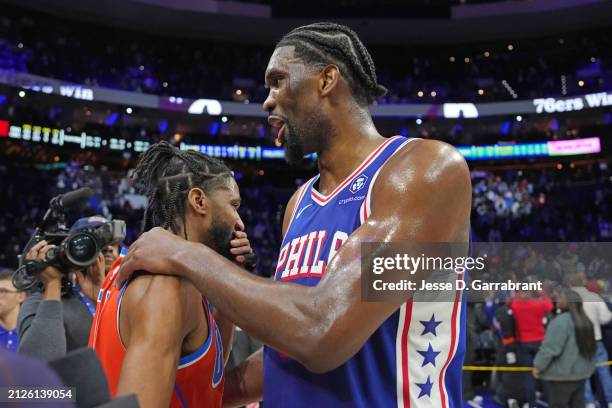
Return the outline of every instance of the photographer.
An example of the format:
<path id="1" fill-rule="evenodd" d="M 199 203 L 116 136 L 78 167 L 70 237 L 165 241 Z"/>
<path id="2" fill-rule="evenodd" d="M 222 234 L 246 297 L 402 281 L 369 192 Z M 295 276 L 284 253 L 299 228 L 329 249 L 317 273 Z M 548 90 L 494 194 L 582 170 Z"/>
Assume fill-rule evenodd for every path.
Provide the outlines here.
<path id="1" fill-rule="evenodd" d="M 105 261 L 104 256 L 100 250 L 93 264 L 81 270 L 63 271 L 54 266 L 47 266 L 37 274 L 41 284 L 39 290 L 33 291 L 23 304 L 18 319 L 19 339 L 19 351 L 47 360 L 60 357 L 72 350 L 87 346 L 89 334 L 98 294 L 105 275 Z M 26 256 L 27 260 L 45 261 L 49 250 L 55 246 L 42 241 L 31 247 Z M 80 218 L 71 228 L 70 234 L 89 228 L 95 228 L 108 221 L 101 217 Z"/>

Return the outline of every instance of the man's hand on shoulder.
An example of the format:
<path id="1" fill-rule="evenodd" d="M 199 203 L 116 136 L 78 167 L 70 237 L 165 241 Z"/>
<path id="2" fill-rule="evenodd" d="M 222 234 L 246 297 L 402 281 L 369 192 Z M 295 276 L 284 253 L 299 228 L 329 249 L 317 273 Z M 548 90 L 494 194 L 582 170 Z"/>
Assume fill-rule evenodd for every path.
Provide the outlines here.
<path id="1" fill-rule="evenodd" d="M 131 275 L 139 270 L 143 270 L 153 274 L 159 274 L 180 276 L 180 272 L 175 266 L 174 261 L 190 251 L 191 246 L 205 247 L 203 245 L 188 241 L 160 227 L 155 227 L 141 235 L 130 247 L 128 252 L 123 259 L 119 268 L 118 275 L 115 285 L 119 288 Z"/>

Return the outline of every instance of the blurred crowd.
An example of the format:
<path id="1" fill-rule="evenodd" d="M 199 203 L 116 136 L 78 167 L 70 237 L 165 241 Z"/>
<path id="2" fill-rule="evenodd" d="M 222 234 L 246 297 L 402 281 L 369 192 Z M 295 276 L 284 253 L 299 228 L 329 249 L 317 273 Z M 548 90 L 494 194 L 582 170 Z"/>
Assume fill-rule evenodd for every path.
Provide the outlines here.
<path id="1" fill-rule="evenodd" d="M 128 245 L 136 239 L 141 231 L 141 223 L 146 205 L 146 198 L 138 194 L 130 178 L 123 173 L 108 170 L 107 168 L 95 169 L 90 165 L 82 165 L 76 162 L 72 162 L 65 165 L 63 169 L 21 167 L 9 164 L 0 164 L 0 177 L 5 180 L 0 186 L 0 196 L 3 200 L 3 210 L 0 214 L 0 267 L 16 268 L 18 255 L 42 218 L 51 197 L 83 187 L 90 187 L 95 194 L 83 208 L 66 211 L 66 222 L 68 226 L 82 216 L 100 215 L 108 219 L 120 219 L 126 222 L 127 230 L 124 244 Z M 293 192 L 291 188 L 276 188 L 269 185 L 257 185 L 250 183 L 247 178 L 241 189 L 243 204 L 240 211 L 255 250 L 259 258 L 257 272 L 266 275 L 273 271 L 281 238 L 278 226 L 282 224 L 284 206 Z"/>
<path id="2" fill-rule="evenodd" d="M 468 293 L 467 332 L 467 349 L 463 382 L 464 398 L 471 407 L 484 406 L 485 398 L 502 406 L 515 407 L 612 407 L 612 379 L 608 362 L 612 346 L 612 288 L 610 284 L 611 268 L 609 243 L 548 243 L 532 244 L 520 243 L 476 246 L 475 252 L 495 253 L 485 273 L 473 273 L 472 279 L 480 279 L 486 282 L 542 282 L 541 290 L 495 290 Z M 510 369 L 497 371 L 474 371 L 474 367 L 496 366 Z"/>
<path id="3" fill-rule="evenodd" d="M 610 241 L 612 237 L 612 187 L 611 172 L 606 162 L 598 165 L 569 167 L 564 169 L 562 164 L 558 164 L 556 168 L 528 172 L 518 171 L 509 171 L 502 175 L 477 172 L 473 172 L 473 204 L 472 231 L 476 240 L 485 241 L 526 242 L 565 241 L 569 242 L 584 241 Z"/>
<path id="4" fill-rule="evenodd" d="M 570 242 L 612 241 L 612 171 L 605 162 L 596 164 L 561 168 L 555 167 L 536 170 L 473 171 L 472 240 L 476 242 L 531 242 L 564 241 Z M 56 167 L 50 165 L 24 166 L 6 163 L 0 164 L 0 176 L 4 181 L 0 186 L 0 196 L 4 204 L 0 220 L 0 265 L 10 267 L 16 266 L 16 255 L 25 243 L 46 210 L 49 199 L 53 196 L 83 187 L 91 187 L 95 193 L 84 210 L 68 212 L 67 222 L 72 222 L 80 216 L 98 214 L 107 218 L 124 219 L 128 225 L 126 244 L 131 243 L 140 233 L 142 214 L 146 204 L 146 197 L 138 195 L 129 177 L 122 171 L 110 170 L 104 166 L 97 167 L 70 162 Z M 299 180 L 281 186 L 267 178 L 246 177 L 239 180 L 244 203 L 241 210 L 248 232 L 260 254 L 260 272 L 272 271 L 281 239 L 279 230 L 285 205 Z"/>
<path id="5" fill-rule="evenodd" d="M 26 72 L 89 85 L 172 96 L 264 101 L 267 92 L 263 87 L 263 74 L 274 44 L 264 47 L 216 42 L 161 38 L 128 31 L 74 22 L 59 24 L 38 14 L 4 5 L 0 20 L 0 68 L 18 72 Z M 385 47 L 370 46 L 378 71 L 379 82 L 389 88 L 389 93 L 377 102 L 382 104 L 416 102 L 455 101 L 482 101 L 524 99 L 607 90 L 612 87 L 612 34 L 609 30 L 561 37 L 557 36 L 533 41 L 482 43 L 458 54 L 453 48 Z"/>

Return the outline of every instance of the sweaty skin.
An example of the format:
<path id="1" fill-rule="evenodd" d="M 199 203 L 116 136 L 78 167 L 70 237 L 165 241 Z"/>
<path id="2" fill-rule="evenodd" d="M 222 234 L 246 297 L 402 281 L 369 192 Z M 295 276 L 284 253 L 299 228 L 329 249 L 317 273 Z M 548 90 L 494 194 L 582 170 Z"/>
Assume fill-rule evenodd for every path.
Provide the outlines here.
<path id="1" fill-rule="evenodd" d="M 328 265 L 325 274 L 317 286 L 307 287 L 288 282 L 276 282 L 250 275 L 202 244 L 188 243 L 159 228 L 147 232 L 132 245 L 120 268 L 120 281 L 141 268 L 152 273 L 172 273 L 187 279 L 234 323 L 264 343 L 298 361 L 311 371 L 320 373 L 334 369 L 355 355 L 376 329 L 401 306 L 401 302 L 361 302 L 361 242 L 467 242 L 469 238 L 469 221 L 471 205 L 471 183 L 469 170 L 461 154 L 448 144 L 431 140 L 418 140 L 410 143 L 392 157 L 381 170 L 372 191 L 372 212 L 367 221 L 352 233 Z M 280 47 L 275 50 L 266 72 L 266 81 L 271 91 L 263 107 L 270 115 L 270 124 L 279 129 L 279 141 L 287 144 L 288 150 L 298 143 L 306 153 L 317 152 L 321 178 L 318 190 L 323 194 L 329 194 L 373 151 L 386 140 L 376 130 L 366 107 L 356 106 L 347 82 L 336 66 L 330 65 L 316 72 L 309 71 L 294 54 L 293 47 Z M 239 382 L 236 387 L 228 385 L 228 406 L 235 397 L 238 402 L 261 394 L 261 377 L 246 378 L 248 373 L 261 373 L 261 354 L 255 354 L 238 372 L 228 374 L 228 384 L 232 377 Z M 294 193 L 286 209 L 283 229 L 286 229 L 297 198 Z M 326 128 L 331 134 L 317 137 L 316 128 Z M 308 127 L 314 116 L 318 125 L 313 129 Z"/>
<path id="2" fill-rule="evenodd" d="M 117 395 L 137 394 L 141 406 L 152 407 L 168 407 L 172 396 L 178 363 L 180 356 L 190 354 L 206 341 L 208 334 L 208 322 L 204 314 L 201 295 L 190 282 L 176 277 L 159 275 L 142 275 L 137 277 L 128 285 L 123 298 L 119 323 L 120 336 L 126 350 L 117 390 Z M 172 313 L 162 312 L 172 310 Z"/>
<path id="3" fill-rule="evenodd" d="M 316 287 L 306 287 L 288 283 L 275 282 L 252 276 L 203 245 L 195 243 L 188 243 L 158 227 L 146 233 L 133 244 L 120 269 L 122 280 L 135 270 L 143 269 L 153 273 L 173 273 L 186 277 L 233 322 L 261 341 L 299 361 L 311 371 L 324 372 L 337 367 L 354 355 L 377 328 L 399 307 L 401 303 L 361 302 L 361 269 L 360 242 L 464 242 L 468 241 L 471 194 L 469 171 L 461 155 L 451 147 L 440 142 L 423 140 L 411 143 L 391 159 L 383 169 L 373 190 L 372 214 L 368 220 L 350 236 L 327 267 L 326 274 Z M 295 196 L 287 207 L 286 216 L 291 213 L 295 200 Z M 223 274 L 215 273 L 223 269 Z"/>

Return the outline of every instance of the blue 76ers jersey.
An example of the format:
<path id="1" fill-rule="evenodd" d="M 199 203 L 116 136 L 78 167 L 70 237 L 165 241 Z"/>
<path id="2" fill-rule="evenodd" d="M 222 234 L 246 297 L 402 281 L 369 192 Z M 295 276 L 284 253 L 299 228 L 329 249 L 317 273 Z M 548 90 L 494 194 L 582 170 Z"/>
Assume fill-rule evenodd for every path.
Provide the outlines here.
<path id="1" fill-rule="evenodd" d="M 465 312 L 464 301 L 459 290 L 453 302 L 406 302 L 383 323 L 366 342 L 358 353 L 338 368 L 323 374 L 312 374 L 298 362 L 268 347 L 264 351 L 264 404 L 268 407 L 432 407 L 461 407 L 461 372 L 465 347 Z M 315 287 L 326 272 L 326 267 L 345 241 L 369 217 L 372 188 L 381 169 L 391 156 L 413 140 L 397 136 L 388 139 L 367 158 L 349 177 L 326 197 L 315 189 L 317 175 L 301 187 L 281 249 L 275 276 L 275 280 Z"/>

